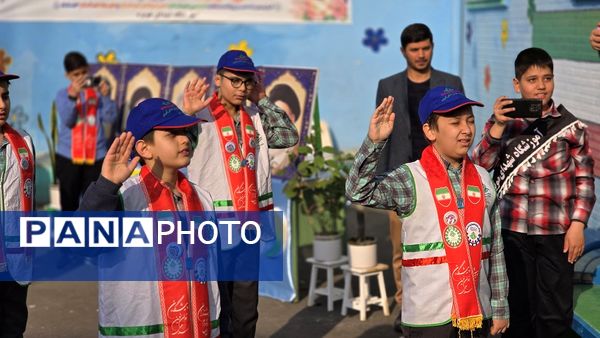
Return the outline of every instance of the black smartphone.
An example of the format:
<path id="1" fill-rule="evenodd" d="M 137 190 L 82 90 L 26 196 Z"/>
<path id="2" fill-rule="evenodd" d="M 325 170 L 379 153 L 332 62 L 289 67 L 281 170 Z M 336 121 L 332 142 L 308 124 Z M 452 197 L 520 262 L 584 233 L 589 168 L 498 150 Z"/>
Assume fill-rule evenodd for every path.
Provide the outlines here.
<path id="1" fill-rule="evenodd" d="M 503 107 L 505 108 L 514 107 L 516 110 L 505 114 L 507 117 L 516 118 L 538 118 L 542 116 L 542 100 L 536 99 L 528 99 L 514 98 L 512 99 L 507 99 L 514 101 L 510 104 Z"/>

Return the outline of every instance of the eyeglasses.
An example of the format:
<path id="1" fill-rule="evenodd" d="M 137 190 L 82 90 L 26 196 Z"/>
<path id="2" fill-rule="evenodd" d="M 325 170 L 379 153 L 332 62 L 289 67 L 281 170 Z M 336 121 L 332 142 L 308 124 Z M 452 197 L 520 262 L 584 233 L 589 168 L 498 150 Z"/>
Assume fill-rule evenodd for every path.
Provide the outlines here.
<path id="1" fill-rule="evenodd" d="M 230 81 L 233 88 L 237 88 L 241 87 L 242 83 L 244 84 L 246 89 L 252 89 L 256 86 L 257 82 L 253 79 L 248 79 L 244 80 L 240 78 L 236 77 L 232 78 L 221 74 L 220 76 L 224 77 Z"/>

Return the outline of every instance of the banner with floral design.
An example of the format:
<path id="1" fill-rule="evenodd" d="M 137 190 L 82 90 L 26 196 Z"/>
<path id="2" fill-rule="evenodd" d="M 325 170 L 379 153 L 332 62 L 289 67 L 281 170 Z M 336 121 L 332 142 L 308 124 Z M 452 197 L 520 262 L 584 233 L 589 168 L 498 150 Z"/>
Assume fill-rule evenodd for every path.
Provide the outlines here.
<path id="1" fill-rule="evenodd" d="M 87 22 L 91 21 L 132 22 L 213 22 L 264 23 L 305 23 L 316 22 L 351 23 L 351 0 L 194 0 L 39 0 L 33 1 L 11 0 L 1 0 L 0 5 L 0 21 L 80 21 Z"/>

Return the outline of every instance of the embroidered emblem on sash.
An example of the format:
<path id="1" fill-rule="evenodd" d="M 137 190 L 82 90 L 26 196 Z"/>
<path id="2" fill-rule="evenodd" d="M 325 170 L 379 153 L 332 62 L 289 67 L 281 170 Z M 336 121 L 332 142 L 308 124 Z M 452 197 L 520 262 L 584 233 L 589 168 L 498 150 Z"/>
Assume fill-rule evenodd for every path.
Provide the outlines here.
<path id="1" fill-rule="evenodd" d="M 255 168 L 255 157 L 253 153 L 249 153 L 246 159 L 247 163 L 249 169 L 254 170 Z"/>
<path id="2" fill-rule="evenodd" d="M 462 240 L 462 236 L 460 231 L 456 226 L 450 225 L 445 228 L 444 233 L 444 240 L 448 246 L 452 248 L 456 248 L 461 244 Z"/>
<path id="3" fill-rule="evenodd" d="M 442 206 L 447 207 L 449 206 L 452 199 L 449 189 L 446 187 L 442 187 L 440 188 L 436 188 L 435 191 L 435 197 L 438 203 L 440 203 Z"/>
<path id="4" fill-rule="evenodd" d="M 226 126 L 221 129 L 221 132 L 224 137 L 229 137 L 233 136 L 233 131 L 231 127 Z"/>
<path id="5" fill-rule="evenodd" d="M 29 168 L 28 153 L 27 149 L 23 148 L 19 148 L 18 151 L 20 158 L 20 165 L 23 170 L 27 170 Z"/>
<path id="6" fill-rule="evenodd" d="M 469 244 L 469 245 L 474 246 L 478 245 L 481 241 L 482 237 L 482 233 L 481 226 L 474 222 L 472 222 L 467 225 L 466 230 L 467 240 Z"/>
<path id="7" fill-rule="evenodd" d="M 458 220 L 458 216 L 455 212 L 451 211 L 449 211 L 444 214 L 444 223 L 447 225 L 454 225 L 456 224 Z"/>
<path id="8" fill-rule="evenodd" d="M 27 198 L 31 198 L 32 197 L 33 189 L 33 181 L 29 178 L 27 178 L 24 184 L 24 193 Z"/>
<path id="9" fill-rule="evenodd" d="M 228 153 L 233 153 L 235 151 L 236 147 L 235 143 L 232 141 L 228 141 L 225 146 L 225 148 Z"/>
<path id="10" fill-rule="evenodd" d="M 179 259 L 169 257 L 165 259 L 163 266 L 163 271 L 166 277 L 171 280 L 176 280 L 180 278 L 183 272 L 183 265 Z"/>
<path id="11" fill-rule="evenodd" d="M 95 125 L 96 121 L 94 116 L 90 115 L 88 116 L 87 117 L 87 124 L 91 125 Z"/>
<path id="12" fill-rule="evenodd" d="M 475 186 L 469 185 L 467 187 L 467 196 L 470 202 L 474 204 L 478 204 L 480 202 L 481 198 L 481 192 L 479 188 Z"/>
<path id="13" fill-rule="evenodd" d="M 195 263 L 195 270 L 194 274 L 196 281 L 202 282 L 206 282 L 207 279 L 206 262 L 204 258 L 198 258 Z"/>
<path id="14" fill-rule="evenodd" d="M 239 172 L 240 171 L 242 166 L 242 162 L 240 158 L 239 157 L 235 155 L 231 155 L 228 162 L 229 168 L 235 173 Z"/>

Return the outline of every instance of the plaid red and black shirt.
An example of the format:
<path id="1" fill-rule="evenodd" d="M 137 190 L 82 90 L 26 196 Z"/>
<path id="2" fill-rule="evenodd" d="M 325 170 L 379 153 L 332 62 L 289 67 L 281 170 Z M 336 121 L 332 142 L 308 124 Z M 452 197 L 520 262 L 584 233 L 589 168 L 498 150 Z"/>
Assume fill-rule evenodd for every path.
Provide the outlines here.
<path id="1" fill-rule="evenodd" d="M 522 166 L 500 202 L 500 212 L 504 229 L 531 235 L 540 235 L 561 234 L 567 231 L 572 221 L 577 220 L 587 224 L 595 201 L 593 168 L 594 164 L 588 145 L 588 137 L 584 127 L 570 128 L 566 133 L 550 144 L 550 147 L 542 158 L 530 166 Z M 507 122 L 502 139 L 491 138 L 489 131 L 494 123 L 493 115 L 485 125 L 482 139 L 473 152 L 473 162 L 489 170 L 494 169 L 499 163 L 499 154 L 512 138 L 521 134 L 533 121 L 525 119 L 515 119 Z M 550 110 L 544 113 L 542 118 L 561 118 L 560 114 L 553 104 Z"/>

